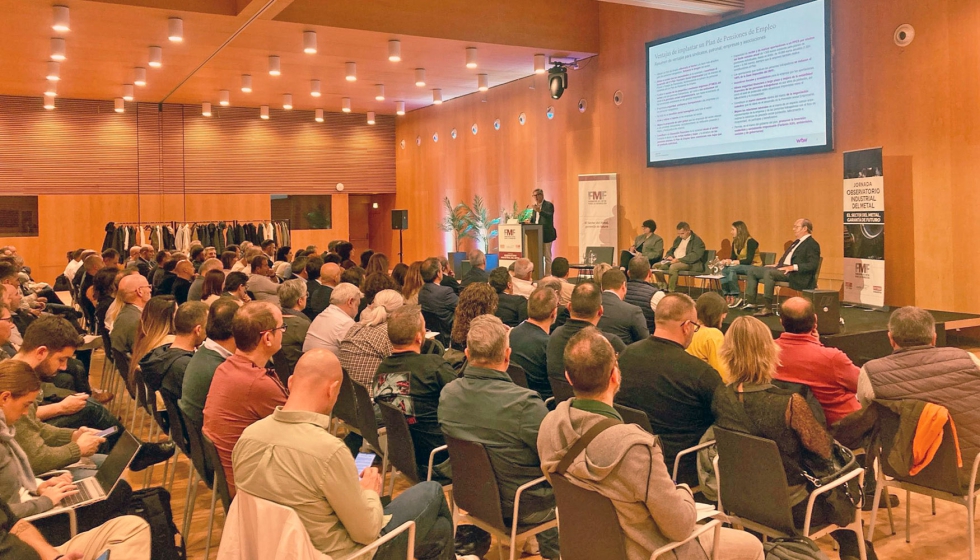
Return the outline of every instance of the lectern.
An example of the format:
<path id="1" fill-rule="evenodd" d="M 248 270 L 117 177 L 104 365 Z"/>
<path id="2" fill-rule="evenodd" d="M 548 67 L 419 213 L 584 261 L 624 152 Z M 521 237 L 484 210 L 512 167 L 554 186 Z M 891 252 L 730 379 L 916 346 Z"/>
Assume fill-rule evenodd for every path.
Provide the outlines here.
<path id="1" fill-rule="evenodd" d="M 523 255 L 534 264 L 532 275 L 532 280 L 535 282 L 544 276 L 544 255 L 543 232 L 543 226 L 538 224 L 522 224 Z"/>

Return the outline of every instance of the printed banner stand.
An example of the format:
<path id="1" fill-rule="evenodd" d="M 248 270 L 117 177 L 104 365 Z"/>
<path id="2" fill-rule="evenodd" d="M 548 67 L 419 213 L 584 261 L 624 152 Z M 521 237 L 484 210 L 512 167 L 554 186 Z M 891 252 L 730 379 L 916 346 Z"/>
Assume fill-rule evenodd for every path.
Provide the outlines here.
<path id="1" fill-rule="evenodd" d="M 509 267 L 510 264 L 524 256 L 522 228 L 520 224 L 502 224 L 498 226 L 498 244 L 499 266 L 505 267 Z"/>
<path id="2" fill-rule="evenodd" d="M 614 256 L 618 240 L 618 182 L 617 173 L 605 174 L 579 175 L 579 250 L 581 258 L 580 262 L 590 264 L 586 260 L 587 247 L 612 247 Z"/>
<path id="3" fill-rule="evenodd" d="M 885 238 L 884 193 L 882 158 L 882 147 L 844 153 L 843 211 L 844 227 L 844 302 L 877 309 L 884 308 L 885 278 L 884 242 Z"/>

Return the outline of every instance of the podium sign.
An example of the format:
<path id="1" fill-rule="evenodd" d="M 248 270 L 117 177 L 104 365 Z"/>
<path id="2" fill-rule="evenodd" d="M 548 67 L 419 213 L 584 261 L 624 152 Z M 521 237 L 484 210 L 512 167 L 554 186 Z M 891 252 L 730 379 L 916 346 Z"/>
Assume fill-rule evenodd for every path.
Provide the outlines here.
<path id="1" fill-rule="evenodd" d="M 516 260 L 524 256 L 523 249 L 523 239 L 522 226 L 519 224 L 503 224 L 498 226 L 498 246 L 499 266 L 507 267 Z"/>

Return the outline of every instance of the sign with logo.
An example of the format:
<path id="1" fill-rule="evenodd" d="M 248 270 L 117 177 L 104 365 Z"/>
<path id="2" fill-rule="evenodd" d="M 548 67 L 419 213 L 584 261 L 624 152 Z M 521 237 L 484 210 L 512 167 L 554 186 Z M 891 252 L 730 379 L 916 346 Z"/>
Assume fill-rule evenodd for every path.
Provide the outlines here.
<path id="1" fill-rule="evenodd" d="M 875 307 L 884 307 L 885 271 L 884 248 L 885 223 L 884 208 L 884 189 L 881 147 L 844 153 L 843 215 L 844 227 L 844 302 Z"/>
<path id="2" fill-rule="evenodd" d="M 580 262 L 585 262 L 587 247 L 610 247 L 616 249 L 618 238 L 618 181 L 617 174 L 596 174 L 592 175 L 579 175 L 579 244 Z"/>
<path id="3" fill-rule="evenodd" d="M 508 267 L 511 263 L 524 256 L 523 247 L 523 243 L 522 228 L 520 224 L 503 224 L 498 227 L 498 244 L 499 266 Z"/>

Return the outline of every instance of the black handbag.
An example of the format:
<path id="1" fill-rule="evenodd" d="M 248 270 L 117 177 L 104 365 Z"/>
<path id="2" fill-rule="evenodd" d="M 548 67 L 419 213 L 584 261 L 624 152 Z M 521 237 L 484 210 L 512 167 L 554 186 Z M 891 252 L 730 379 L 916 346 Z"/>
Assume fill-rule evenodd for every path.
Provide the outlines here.
<path id="1" fill-rule="evenodd" d="M 807 481 L 811 492 L 829 484 L 846 474 L 859 468 L 853 452 L 835 440 L 832 442 L 831 456 L 828 460 L 810 453 L 804 453 L 802 474 Z M 854 521 L 855 511 L 861 508 L 863 504 L 864 494 L 861 489 L 858 478 L 854 478 L 846 483 L 835 488 L 823 495 L 822 505 L 827 521 L 844 527 Z"/>

